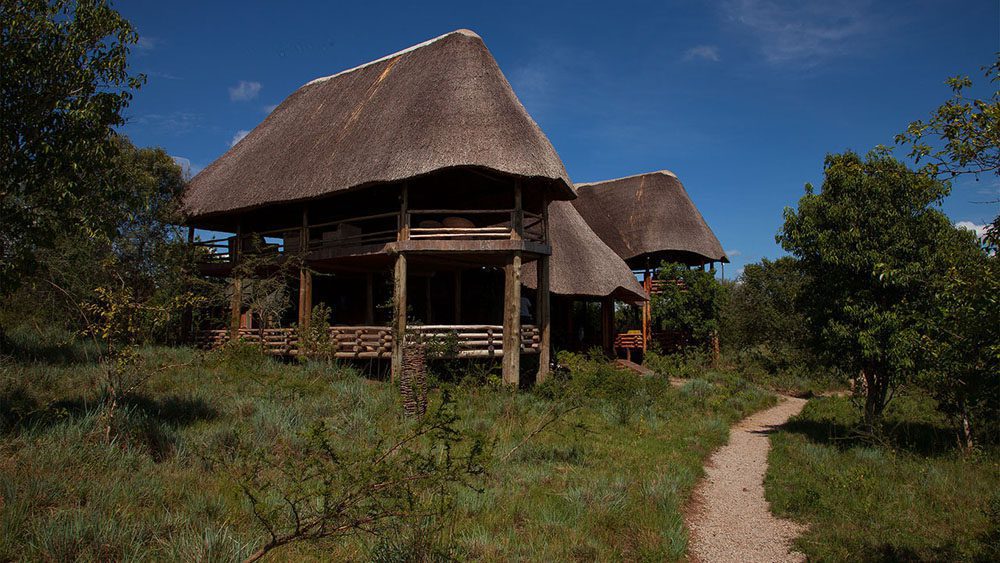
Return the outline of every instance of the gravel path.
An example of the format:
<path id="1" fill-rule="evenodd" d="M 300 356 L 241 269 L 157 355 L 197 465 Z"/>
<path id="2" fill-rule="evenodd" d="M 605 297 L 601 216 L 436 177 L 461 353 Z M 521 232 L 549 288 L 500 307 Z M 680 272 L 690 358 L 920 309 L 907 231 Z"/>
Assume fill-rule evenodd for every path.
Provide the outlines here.
<path id="1" fill-rule="evenodd" d="M 767 457 L 770 447 L 769 433 L 802 410 L 807 400 L 794 398 L 784 398 L 777 406 L 746 418 L 731 429 L 729 443 L 714 452 L 706 468 L 706 476 L 695 489 L 686 519 L 691 533 L 689 555 L 692 560 L 703 562 L 759 562 L 804 561 L 804 555 L 790 550 L 791 541 L 805 529 L 797 523 L 773 517 L 764 495 L 763 479 L 767 468 Z"/>

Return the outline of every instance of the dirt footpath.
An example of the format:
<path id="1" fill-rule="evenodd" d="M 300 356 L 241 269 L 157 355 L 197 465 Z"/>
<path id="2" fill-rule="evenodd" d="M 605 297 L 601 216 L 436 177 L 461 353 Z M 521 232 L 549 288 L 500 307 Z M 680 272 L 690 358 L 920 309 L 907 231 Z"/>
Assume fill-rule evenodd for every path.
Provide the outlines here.
<path id="1" fill-rule="evenodd" d="M 791 541 L 805 529 L 797 523 L 773 517 L 764 495 L 763 481 L 767 466 L 767 458 L 770 447 L 769 433 L 802 410 L 807 400 L 794 398 L 785 398 L 776 406 L 746 418 L 731 429 L 729 443 L 715 452 L 706 467 L 706 476 L 696 487 L 686 517 L 688 527 L 691 533 L 689 555 L 693 561 L 708 562 L 762 562 L 805 561 L 804 555 L 790 551 Z"/>

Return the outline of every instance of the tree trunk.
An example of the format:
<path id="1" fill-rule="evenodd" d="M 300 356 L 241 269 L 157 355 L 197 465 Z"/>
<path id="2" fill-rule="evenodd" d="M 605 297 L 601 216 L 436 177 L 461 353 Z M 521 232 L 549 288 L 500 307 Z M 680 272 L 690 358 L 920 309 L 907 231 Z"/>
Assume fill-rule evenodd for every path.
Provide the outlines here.
<path id="1" fill-rule="evenodd" d="M 960 424 L 959 433 L 960 445 L 966 454 L 971 453 L 974 446 L 970 422 L 967 408 L 966 407 L 965 401 L 960 401 Z"/>
<path id="2" fill-rule="evenodd" d="M 872 365 L 866 365 L 862 371 L 864 381 L 866 389 L 866 397 L 864 414 L 866 426 L 870 429 L 874 428 L 880 420 L 885 406 L 885 402 L 888 394 L 888 378 L 883 375 Z"/>

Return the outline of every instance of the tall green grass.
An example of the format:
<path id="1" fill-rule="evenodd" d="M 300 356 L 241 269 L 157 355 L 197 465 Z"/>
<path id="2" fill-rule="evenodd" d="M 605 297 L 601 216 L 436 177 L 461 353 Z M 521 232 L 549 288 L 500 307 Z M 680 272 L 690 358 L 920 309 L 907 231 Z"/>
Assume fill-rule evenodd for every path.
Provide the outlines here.
<path id="1" fill-rule="evenodd" d="M 407 426 L 397 393 L 388 383 L 371 381 L 336 363 L 283 363 L 243 349 L 207 354 L 187 349 L 152 348 L 142 351 L 148 365 L 164 365 L 123 408 L 114 440 L 107 444 L 100 426 L 99 368 L 86 360 L 59 363 L 11 358 L 0 366 L 0 560 L 240 560 L 259 546 L 265 535 L 232 477 L 219 470 L 218 459 L 247 449 L 234 446 L 247 443 L 292 456 L 304 429 L 321 420 L 358 447 L 399 436 Z M 445 384 L 457 402 L 461 430 L 484 438 L 491 458 L 481 492 L 462 488 L 457 494 L 454 521 L 449 523 L 450 554 L 461 559 L 681 559 L 688 541 L 680 510 L 700 474 L 705 456 L 727 439 L 728 425 L 749 413 L 774 403 L 772 395 L 734 376 L 711 375 L 675 390 L 663 379 L 642 379 L 599 362 L 578 358 L 574 370 L 531 392 L 518 392 L 475 384 Z M 410 526 L 391 537 L 359 536 L 336 542 L 291 545 L 273 552 L 276 560 L 396 559 L 419 541 L 419 526 Z M 578 407 L 545 425 L 568 405 Z"/>
<path id="2" fill-rule="evenodd" d="M 938 415 L 931 400 L 912 394 L 896 398 L 887 412 L 885 432 L 877 436 L 863 436 L 856 431 L 861 422 L 860 409 L 844 397 L 815 398 L 783 430 L 773 435 L 765 486 L 768 500 L 777 514 L 810 524 L 809 529 L 796 543 L 799 549 L 815 560 L 860 561 L 898 560 L 915 561 L 995 561 L 1000 559 L 1000 462 L 996 451 L 982 451 L 968 458 L 959 455 L 951 426 Z"/>

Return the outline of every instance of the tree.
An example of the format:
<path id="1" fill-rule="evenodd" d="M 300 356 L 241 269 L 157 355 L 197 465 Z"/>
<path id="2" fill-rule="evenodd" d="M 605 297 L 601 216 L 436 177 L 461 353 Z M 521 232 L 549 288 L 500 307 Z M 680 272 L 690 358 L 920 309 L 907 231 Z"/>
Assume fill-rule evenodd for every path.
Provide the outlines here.
<path id="1" fill-rule="evenodd" d="M 660 330 L 674 332 L 704 344 L 718 335 L 719 318 L 725 295 L 725 289 L 715 278 L 714 271 L 693 270 L 682 264 L 663 262 L 657 273 L 657 279 L 665 282 L 660 292 L 652 297 L 652 318 L 654 326 Z"/>
<path id="2" fill-rule="evenodd" d="M 126 60 L 130 45 L 139 39 L 131 25 L 104 0 L 0 0 L 0 154 L 0 216 L 5 226 L 0 233 L 0 295 L 8 295 L 37 264 L 35 257 L 40 249 L 50 248 L 62 236 L 73 234 L 109 233 L 117 227 L 110 209 L 128 197 L 124 183 L 115 180 L 114 159 L 118 149 L 113 128 L 124 124 L 122 113 L 145 78 L 128 74 Z"/>
<path id="3" fill-rule="evenodd" d="M 952 227 L 947 217 L 934 207 L 948 192 L 948 185 L 922 173 L 912 171 L 881 148 L 869 153 L 865 159 L 852 152 L 827 156 L 824 167 L 825 178 L 819 194 L 809 184 L 796 209 L 786 208 L 777 241 L 799 260 L 807 277 L 803 302 L 818 341 L 829 362 L 849 373 L 858 374 L 866 391 L 865 420 L 870 427 L 876 424 L 896 387 L 917 373 L 920 351 L 919 325 L 930 301 L 927 280 L 935 274 L 930 269 L 942 234 Z"/>
<path id="4" fill-rule="evenodd" d="M 953 92 L 952 98 L 937 108 L 927 121 L 919 120 L 913 122 L 895 138 L 897 144 L 908 145 L 911 149 L 909 155 L 918 163 L 923 161 L 927 163 L 924 170 L 929 176 L 951 179 L 961 175 L 1000 174 L 1000 90 L 994 90 L 988 99 L 969 98 L 965 93 L 973 84 L 969 76 L 956 76 L 945 80 Z M 992 65 L 981 68 L 992 85 L 1000 81 L 1000 52 Z M 995 247 L 1000 245 L 1000 213 L 987 233 L 987 241 Z"/>
<path id="5" fill-rule="evenodd" d="M 926 355 L 925 365 L 920 374 L 920 384 L 938 400 L 939 409 L 954 420 L 960 445 L 969 452 L 980 437 L 995 441 L 1000 437 L 1000 262 L 983 247 L 971 232 L 953 227 L 942 242 L 938 258 L 943 274 L 929 279 L 933 292 L 923 332 L 922 347 Z"/>
<path id="6" fill-rule="evenodd" d="M 810 341 L 807 321 L 798 304 L 801 298 L 808 279 L 794 258 L 786 256 L 773 261 L 764 258 L 760 263 L 748 264 L 732 289 L 723 313 L 722 332 L 723 344 L 739 351 L 751 351 L 763 361 L 768 369 L 783 369 L 809 355 Z"/>

